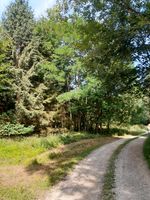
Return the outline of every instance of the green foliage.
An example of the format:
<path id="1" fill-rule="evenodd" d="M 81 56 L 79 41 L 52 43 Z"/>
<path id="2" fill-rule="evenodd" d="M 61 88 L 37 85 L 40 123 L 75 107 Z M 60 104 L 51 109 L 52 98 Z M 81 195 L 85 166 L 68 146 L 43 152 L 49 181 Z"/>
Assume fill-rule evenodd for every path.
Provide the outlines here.
<path id="1" fill-rule="evenodd" d="M 28 1 L 24 0 L 17 0 L 14 2 L 10 3 L 10 4 L 7 8 L 6 12 L 4 13 L 2 22 L 4 27 L 4 28 L 11 39 L 13 43 L 15 51 L 20 51 L 15 53 L 21 53 L 21 52 L 27 45 L 31 40 L 32 36 L 33 26 L 34 22 L 33 17 L 33 12 L 29 6 L 28 3 Z"/>
<path id="2" fill-rule="evenodd" d="M 85 29 L 88 34 L 89 43 L 97 43 L 97 49 L 101 50 L 101 54 L 98 59 L 104 62 L 108 62 L 113 59 L 113 60 L 117 58 L 124 60 L 132 59 L 137 60 L 145 67 L 146 64 L 148 68 L 149 58 L 149 18 L 150 8 L 148 0 L 143 1 L 139 0 L 136 1 L 132 0 L 131 1 L 125 0 L 124 1 L 120 0 L 96 1 L 82 0 L 80 1 L 68 0 L 70 7 L 70 2 L 72 2 L 72 9 L 78 12 L 84 16 L 87 22 Z"/>
<path id="3" fill-rule="evenodd" d="M 46 19 L 43 17 L 35 23 L 33 13 L 27 1 L 16 0 L 8 6 L 3 17 L 1 30 L 2 40 L 0 37 L 0 94 L 2 97 L 2 101 L 0 109 L 4 112 L 10 109 L 15 109 L 16 121 L 27 126 L 34 125 L 37 132 L 46 132 L 49 126 L 51 129 L 60 128 L 66 128 L 71 130 L 80 131 L 100 132 L 107 127 L 108 133 L 112 124 L 133 123 L 147 123 L 149 116 L 148 103 L 144 102 L 149 90 L 144 90 L 144 97 L 140 84 L 141 75 L 135 66 L 135 61 L 145 61 L 144 67 L 147 67 L 147 53 L 149 49 L 148 44 L 148 32 L 147 21 L 149 14 L 149 5 L 146 1 L 145 3 L 130 1 L 103 1 L 97 2 L 65 0 L 61 0 L 52 8 L 48 10 Z M 43 141 L 43 145 L 50 146 L 49 141 Z M 145 88 L 144 84 L 148 85 L 149 81 L 142 83 Z M 7 100 L 9 96 L 9 99 L 7 107 Z M 148 73 L 148 68 L 145 73 Z"/>
<path id="4" fill-rule="evenodd" d="M 15 116 L 14 110 L 10 110 L 6 112 L 3 112 L 0 116 L 0 122 L 1 124 L 5 124 L 6 122 L 10 122 L 14 124 L 16 123 L 17 119 L 16 118 L 16 114 Z"/>
<path id="5" fill-rule="evenodd" d="M 25 126 L 20 124 L 14 123 L 16 124 L 11 124 L 9 121 L 8 123 L 2 124 L 0 126 L 0 137 L 8 136 L 12 136 L 15 135 L 13 136 L 26 135 L 31 135 L 29 134 L 33 133 L 34 129 L 34 126 L 25 127 Z"/>
<path id="6" fill-rule="evenodd" d="M 143 124 L 147 125 L 149 121 L 149 111 L 148 100 L 145 96 L 143 99 L 137 99 L 139 100 L 135 101 L 134 108 L 132 112 L 130 123 L 133 124 Z"/>
<path id="7" fill-rule="evenodd" d="M 2 28 L 0 25 L 0 111 L 3 112 L 8 111 L 8 110 L 13 108 L 14 106 L 14 98 L 12 85 L 13 81 L 11 69 L 11 66 L 9 58 L 10 58 L 10 41 L 4 33 Z"/>
<path id="8" fill-rule="evenodd" d="M 40 81 L 35 84 L 34 79 L 37 75 L 36 70 L 36 66 L 40 59 L 40 54 L 38 50 L 39 45 L 38 38 L 33 37 L 33 31 L 34 25 L 33 12 L 29 6 L 27 1 L 17 0 L 9 5 L 4 15 L 3 19 L 3 23 L 4 31 L 6 32 L 12 43 L 11 48 L 12 55 L 10 59 L 13 66 L 12 71 L 14 81 L 13 84 L 13 88 L 16 97 L 15 101 L 15 105 L 16 113 L 18 121 L 27 125 L 31 125 L 31 120 L 36 127 L 38 123 L 40 128 L 45 122 L 43 118 L 44 112 L 43 114 L 44 107 L 42 103 L 43 98 L 42 94 L 46 87 Z"/>

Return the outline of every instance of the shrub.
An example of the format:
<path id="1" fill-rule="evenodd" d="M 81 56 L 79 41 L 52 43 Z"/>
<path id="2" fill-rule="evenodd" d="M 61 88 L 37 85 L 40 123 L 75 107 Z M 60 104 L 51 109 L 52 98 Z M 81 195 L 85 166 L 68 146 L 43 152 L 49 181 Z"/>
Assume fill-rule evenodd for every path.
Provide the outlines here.
<path id="1" fill-rule="evenodd" d="M 2 112 L 4 113 L 0 114 L 0 123 L 2 124 L 7 122 L 16 123 L 17 119 L 16 120 L 16 115 L 13 113 L 16 113 L 12 110 L 11 110 L 7 112 Z"/>
<path id="2" fill-rule="evenodd" d="M 34 129 L 34 126 L 25 127 L 24 125 L 20 124 L 19 123 L 15 124 L 8 122 L 5 124 L 1 124 L 0 127 L 0 136 L 10 136 L 15 135 L 13 136 L 22 135 L 28 135 L 32 133 L 33 133 Z"/>

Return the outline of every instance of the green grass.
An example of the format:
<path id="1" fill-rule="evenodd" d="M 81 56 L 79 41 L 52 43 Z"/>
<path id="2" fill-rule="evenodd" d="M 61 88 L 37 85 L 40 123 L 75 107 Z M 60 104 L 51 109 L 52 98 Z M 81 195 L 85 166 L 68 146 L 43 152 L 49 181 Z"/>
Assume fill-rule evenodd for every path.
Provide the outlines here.
<path id="1" fill-rule="evenodd" d="M 63 144 L 68 144 L 70 143 L 79 141 L 83 139 L 87 139 L 97 137 L 97 136 L 91 134 L 83 133 L 67 133 L 69 134 L 57 135 L 53 135 L 46 137 L 31 137 L 19 139 L 0 139 L 0 165 L 11 165 L 24 164 L 33 158 L 42 153 L 50 149 L 55 148 Z"/>
<path id="2" fill-rule="evenodd" d="M 27 163 L 38 155 L 50 149 L 55 148 L 59 146 L 64 144 L 68 144 L 79 141 L 83 139 L 87 139 L 99 137 L 98 135 L 83 133 L 66 133 L 68 134 L 49 135 L 51 136 L 43 137 L 32 137 L 17 139 L 0 139 L 0 165 L 12 165 L 25 164 Z M 115 127 L 112 131 L 113 134 L 117 133 L 117 135 L 123 135 L 127 133 L 125 130 L 130 127 L 125 128 L 120 129 Z M 143 131 L 145 127 L 141 127 L 138 125 L 129 128 L 132 133 L 138 132 L 139 133 L 143 132 Z"/>
<path id="3" fill-rule="evenodd" d="M 15 175 L 15 183 L 13 186 L 6 182 L 5 187 L 1 185 L 0 188 L 0 199 L 5 200 L 29 200 L 27 199 L 34 200 L 37 194 L 43 194 L 44 191 L 58 182 L 64 178 L 73 168 L 75 164 L 76 164 L 85 157 L 93 150 L 105 144 L 115 141 L 117 139 L 110 137 L 94 136 L 97 138 L 91 139 L 81 140 L 77 142 L 61 147 L 54 148 L 49 150 L 45 152 L 40 155 L 34 156 L 30 161 L 30 163 L 24 166 L 26 172 L 32 176 L 32 182 L 28 182 L 28 184 L 23 185 L 23 183 L 17 182 L 17 178 Z M 25 144 L 30 146 L 34 141 L 29 142 L 22 140 L 21 142 L 24 148 Z M 8 165 L 1 167 L 7 170 Z M 79 133 L 78 136 L 75 140 L 79 140 Z M 18 142 L 17 140 L 12 142 Z M 11 172 L 9 172 L 9 173 L 11 177 Z M 29 176 L 26 180 L 28 181 Z M 92 135 L 88 137 L 93 137 Z M 10 144 L 11 146 L 11 142 L 9 140 Z M 24 151 L 23 152 L 27 150 L 25 148 Z M 85 137 L 87 138 L 87 134 Z M 21 176 L 21 174 L 18 175 Z M 83 134 L 82 137 L 83 139 Z"/>
<path id="4" fill-rule="evenodd" d="M 45 149 L 38 145 L 36 146 L 32 145 L 32 142 L 27 140 L 18 141 L 10 140 L 12 139 L 7 140 L 5 139 L 1 139 L 0 142 L 0 165 L 11 165 L 20 164 L 27 160 L 28 159 L 30 159 L 43 152 L 44 150 Z M 36 141 L 36 138 L 35 139 Z"/>
<path id="5" fill-rule="evenodd" d="M 134 139 L 130 139 L 126 141 L 117 148 L 112 155 L 109 161 L 105 176 L 104 177 L 104 182 L 101 198 L 99 199 L 106 200 L 115 200 L 114 193 L 113 188 L 114 190 L 115 184 L 115 164 L 116 160 L 118 157 L 118 156 L 124 147 L 130 142 L 135 139 L 134 137 Z"/>
<path id="6" fill-rule="evenodd" d="M 144 144 L 143 149 L 144 156 L 148 164 L 148 165 L 150 169 L 150 136 L 145 140 Z"/>
<path id="7" fill-rule="evenodd" d="M 16 164 L 20 167 L 24 168 L 28 176 L 26 182 L 26 175 L 24 175 L 25 183 L 21 183 L 20 184 L 19 179 L 13 174 L 12 178 L 15 177 L 15 184 L 12 185 L 7 182 L 8 179 L 6 178 L 6 183 L 4 185 L 0 185 L 0 199 L 5 200 L 34 200 L 36 195 L 37 194 L 41 194 L 46 189 L 51 186 L 55 184 L 61 180 L 71 171 L 75 164 L 76 164 L 86 156 L 93 150 L 107 143 L 111 142 L 115 140 L 114 138 L 91 134 L 83 133 L 67 133 L 69 134 L 57 135 L 52 135 L 45 137 L 32 137 L 17 139 L 0 139 L 0 163 L 1 169 L 0 173 L 5 174 L 9 169 L 9 175 L 11 179 L 11 171 L 9 167 L 17 168 Z M 30 182 L 27 181 L 31 176 Z M 15 173 L 15 171 L 12 172 Z M 18 175 L 21 176 L 21 174 Z"/>
<path id="8" fill-rule="evenodd" d="M 65 176 L 71 170 L 73 166 L 85 157 L 93 150 L 105 144 L 113 141 L 117 139 L 115 139 L 110 137 L 98 137 L 100 138 L 86 140 L 75 143 L 74 144 L 65 146 L 63 149 L 59 149 L 56 151 L 50 151 L 37 157 L 36 159 L 33 159 L 31 163 L 27 166 L 27 170 L 33 173 L 40 170 L 41 169 L 43 174 L 47 174 L 49 181 L 47 182 L 47 186 L 51 186 L 55 184 Z"/>
<path id="9" fill-rule="evenodd" d="M 21 187 L 17 186 L 19 187 L 4 187 L 0 186 L 0 199 L 3 200 L 32 200 L 30 199 L 34 200 L 34 198 L 35 200 L 34 195 L 30 189 L 28 189 Z"/>
<path id="10" fill-rule="evenodd" d="M 136 125 L 122 124 L 121 126 L 113 125 L 111 131 L 110 131 L 112 135 L 116 135 L 120 136 L 127 135 L 132 135 L 134 136 L 139 135 L 143 133 L 147 130 L 147 126 L 140 124 L 142 125 Z"/>

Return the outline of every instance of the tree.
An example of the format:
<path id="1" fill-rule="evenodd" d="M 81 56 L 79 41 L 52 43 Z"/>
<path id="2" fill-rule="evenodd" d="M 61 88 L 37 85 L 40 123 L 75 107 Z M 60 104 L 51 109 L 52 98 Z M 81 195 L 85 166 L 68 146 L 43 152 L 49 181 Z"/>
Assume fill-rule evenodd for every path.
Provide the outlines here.
<path id="1" fill-rule="evenodd" d="M 5 13 L 3 14 L 2 23 L 4 28 L 7 33 L 8 37 L 10 37 L 13 46 L 12 51 L 12 55 L 15 66 L 18 67 L 18 60 L 20 55 L 25 47 L 28 45 L 32 38 L 33 33 L 34 23 L 33 12 L 28 4 L 28 1 L 24 0 L 17 0 L 14 2 L 10 3 L 10 4 L 7 8 Z"/>
<path id="2" fill-rule="evenodd" d="M 98 132 L 105 126 L 109 132 L 111 124 L 116 123 L 120 123 L 132 121 L 130 116 L 141 110 L 133 106 L 137 98 L 135 90 L 139 92 L 139 76 L 138 71 L 133 62 L 142 56 L 142 60 L 148 57 L 146 53 L 147 46 L 147 42 L 143 41 L 143 46 L 137 43 L 147 36 L 146 28 L 148 12 L 148 4 L 133 4 L 133 1 L 118 1 L 113 0 L 105 1 L 70 1 L 75 4 L 67 4 L 67 0 L 58 2 L 54 8 L 48 10 L 47 17 L 39 19 L 35 24 L 32 11 L 27 1 L 16 0 L 15 2 L 10 4 L 3 17 L 3 27 L 10 44 L 5 46 L 5 41 L 0 48 L 1 52 L 0 67 L 3 71 L 0 85 L 7 85 L 8 70 L 10 69 L 15 100 L 15 108 L 18 121 L 26 125 L 35 125 L 37 132 L 49 128 L 66 128 L 78 131 L 82 130 Z M 137 10 L 142 7 L 143 10 Z M 17 18 L 13 17 L 15 13 Z"/>
<path id="3" fill-rule="evenodd" d="M 38 65 L 41 60 L 41 56 L 38 50 L 40 42 L 38 38 L 34 36 L 33 32 L 34 26 L 34 22 L 33 13 L 31 9 L 28 4 L 28 1 L 22 0 L 16 0 L 15 2 L 10 4 L 7 9 L 3 17 L 3 26 L 6 33 L 9 38 L 10 38 L 12 46 L 11 45 L 12 58 L 11 60 L 13 77 L 14 81 L 13 86 L 16 96 L 15 100 L 16 104 L 15 108 L 18 121 L 27 125 L 34 124 L 38 130 L 45 124 L 44 117 L 43 92 L 46 87 L 40 81 L 36 81 L 36 77 L 38 76 L 37 69 Z"/>
<path id="4" fill-rule="evenodd" d="M 40 63 L 39 72 L 44 83 L 48 89 L 45 92 L 45 101 L 44 105 L 50 119 L 50 123 L 52 127 L 59 127 L 63 128 L 68 127 L 69 129 L 72 122 L 70 122 L 71 115 L 68 109 L 68 103 L 65 105 L 60 104 L 57 100 L 57 96 L 61 94 L 69 91 L 79 85 L 83 77 L 81 66 L 80 58 L 82 57 L 75 47 L 76 41 L 80 39 L 81 35 L 77 31 L 77 25 L 81 21 L 76 21 L 66 16 L 62 13 L 62 8 L 60 5 L 56 5 L 53 9 L 48 10 L 48 19 L 41 19 L 38 24 L 36 28 L 36 32 L 37 36 L 41 38 L 41 42 L 40 51 L 45 59 Z"/>
<path id="5" fill-rule="evenodd" d="M 133 1 L 135 0 L 127 1 L 129 0 L 121 1 L 123 0 L 93 1 L 85 0 L 79 1 L 69 0 L 69 10 L 70 7 L 79 13 L 83 15 L 87 22 L 87 32 L 91 33 L 90 29 L 92 28 L 92 33 L 95 26 L 94 34 L 92 38 L 95 38 L 95 41 L 103 41 L 103 45 L 105 49 L 104 55 L 109 55 L 109 59 L 112 58 L 121 57 L 121 59 L 131 59 L 134 61 L 138 61 L 139 64 L 144 67 L 149 67 L 150 57 L 149 50 L 150 52 L 150 44 L 149 46 L 150 37 L 149 33 L 150 29 L 150 25 L 149 21 L 150 15 L 150 4 L 148 0 L 141 0 Z"/>
<path id="6" fill-rule="evenodd" d="M 11 70 L 10 55 L 10 43 L 11 43 L 9 39 L 4 35 L 2 27 L 0 27 L 0 112 L 8 111 L 10 109 L 14 108 L 14 102 L 12 84 L 13 82 Z"/>

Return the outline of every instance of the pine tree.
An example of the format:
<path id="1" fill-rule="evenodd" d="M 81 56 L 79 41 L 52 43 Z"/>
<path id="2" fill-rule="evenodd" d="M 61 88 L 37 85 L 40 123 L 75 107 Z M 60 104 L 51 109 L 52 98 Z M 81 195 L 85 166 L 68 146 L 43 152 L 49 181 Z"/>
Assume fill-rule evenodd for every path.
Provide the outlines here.
<path id="1" fill-rule="evenodd" d="M 3 30 L 1 26 L 0 29 L 0 112 L 6 111 L 14 107 L 13 95 L 12 82 L 11 66 L 10 61 L 10 41 L 5 35 L 3 32 Z"/>
<path id="2" fill-rule="evenodd" d="M 12 70 L 14 81 L 13 86 L 16 96 L 16 108 L 15 106 L 18 121 L 27 125 L 35 125 L 38 130 L 46 123 L 44 120 L 44 114 L 43 95 L 46 88 L 44 84 L 40 80 L 36 82 L 36 77 L 38 77 L 38 72 L 37 68 L 41 60 L 41 56 L 39 52 L 39 38 L 35 37 L 33 33 L 34 26 L 34 22 L 33 13 L 31 9 L 28 4 L 28 1 L 22 0 L 17 0 L 9 5 L 3 17 L 3 26 L 5 31 L 12 42 Z"/>
<path id="3" fill-rule="evenodd" d="M 6 11 L 3 15 L 2 21 L 4 28 L 11 39 L 12 40 L 13 48 L 12 54 L 16 67 L 18 63 L 17 63 L 19 55 L 20 55 L 23 50 L 28 44 L 31 41 L 33 33 L 34 23 L 33 13 L 29 5 L 28 6 L 28 1 L 24 0 L 16 0 L 16 1 L 11 3 L 8 7 Z"/>

